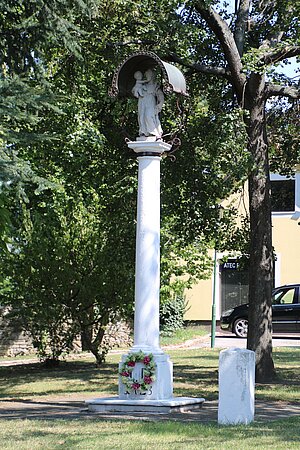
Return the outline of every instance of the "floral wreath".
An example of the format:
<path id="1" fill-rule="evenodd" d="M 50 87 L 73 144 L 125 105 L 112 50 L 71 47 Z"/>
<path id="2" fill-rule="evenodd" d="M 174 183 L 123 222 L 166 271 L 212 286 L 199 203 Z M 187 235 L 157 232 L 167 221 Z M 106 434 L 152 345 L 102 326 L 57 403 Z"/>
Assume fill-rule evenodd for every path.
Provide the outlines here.
<path id="1" fill-rule="evenodd" d="M 148 391 L 150 387 L 155 380 L 155 364 L 153 354 L 146 354 L 140 351 L 136 353 L 130 353 L 120 368 L 119 373 L 122 382 L 126 387 L 128 391 L 137 391 L 144 392 Z M 144 364 L 145 368 L 143 371 L 143 377 L 139 380 L 132 378 L 132 373 L 136 363 L 140 363 Z"/>

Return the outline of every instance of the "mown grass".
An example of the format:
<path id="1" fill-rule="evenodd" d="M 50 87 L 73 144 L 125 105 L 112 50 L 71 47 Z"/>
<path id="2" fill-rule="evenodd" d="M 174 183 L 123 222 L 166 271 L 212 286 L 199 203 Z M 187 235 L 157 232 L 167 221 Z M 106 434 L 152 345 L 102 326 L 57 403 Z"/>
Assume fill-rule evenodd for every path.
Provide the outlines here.
<path id="1" fill-rule="evenodd" d="M 299 449 L 300 433 L 300 416 L 294 417 L 279 421 L 259 422 L 244 426 L 218 426 L 216 422 L 196 423 L 169 421 L 146 422 L 141 420 L 137 421 L 103 420 L 88 416 L 77 419 L 70 418 L 50 420 L 27 419 L 24 414 L 24 420 L 0 418 L 0 448 L 4 450 L 67 450 L 120 449 L 124 450 L 143 449 L 179 450 L 188 449 L 240 449 L 251 450 L 256 447 L 261 450 L 270 449 L 274 450 Z M 93 359 L 89 356 L 64 361 L 58 368 L 47 369 L 38 363 L 4 367 L 0 367 L 0 400 L 8 403 L 14 400 L 31 400 L 35 402 L 57 398 L 77 400 L 108 395 L 116 395 L 118 382 L 117 371 L 120 354 L 110 354 L 105 364 L 100 368 L 95 367 Z M 218 367 L 219 349 L 180 350 L 169 351 L 174 367 L 174 392 L 176 396 L 187 396 L 204 397 L 208 400 L 217 399 L 218 393 Z M 300 380 L 300 348 L 280 348 L 273 351 L 278 378 L 271 384 L 256 386 L 256 398 L 265 400 L 299 402 Z"/>
<path id="2" fill-rule="evenodd" d="M 261 450 L 268 449 L 276 450 L 299 449 L 300 429 L 300 417 L 295 417 L 281 421 L 276 421 L 268 423 L 256 423 L 246 426 L 234 426 L 221 427 L 214 423 L 145 422 L 115 421 L 101 421 L 96 419 L 82 420 L 22 420 L 8 421 L 0 420 L 1 449 L 36 450 L 60 449 L 69 450 L 75 449 L 88 450 L 98 449 L 145 450 L 158 449 L 162 450 L 205 449 L 220 449 L 224 450 L 257 448 Z"/>
<path id="3" fill-rule="evenodd" d="M 190 340 L 199 338 L 204 336 L 208 334 L 208 329 L 204 327 L 200 326 L 188 326 L 181 329 L 177 330 L 171 335 L 164 335 L 163 332 L 160 339 L 160 343 L 162 346 L 171 345 L 175 345 Z"/>
<path id="4" fill-rule="evenodd" d="M 118 387 L 118 363 L 120 359 L 120 354 L 110 354 L 105 364 L 101 368 L 96 367 L 92 358 L 88 356 L 84 358 L 69 360 L 61 363 L 59 367 L 51 369 L 47 369 L 38 363 L 14 366 L 0 367 L 0 399 L 27 399 L 39 397 L 77 397 L 81 399 L 97 395 L 97 396 L 116 395 Z M 218 369 L 219 349 L 180 349 L 169 351 L 174 367 L 174 395 L 179 396 L 187 396 L 204 397 L 208 400 L 218 399 Z M 256 398 L 265 400 L 295 402 L 299 402 L 300 382 L 300 348 L 278 348 L 273 351 L 277 375 L 272 383 L 256 385 Z"/>

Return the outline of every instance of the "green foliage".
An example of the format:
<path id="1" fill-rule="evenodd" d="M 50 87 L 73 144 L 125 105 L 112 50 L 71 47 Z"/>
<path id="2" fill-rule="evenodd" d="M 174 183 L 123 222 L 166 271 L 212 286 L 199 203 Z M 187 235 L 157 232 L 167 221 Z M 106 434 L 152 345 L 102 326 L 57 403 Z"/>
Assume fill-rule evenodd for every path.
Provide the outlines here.
<path id="1" fill-rule="evenodd" d="M 46 81 L 49 75 L 48 66 L 48 58 L 49 52 L 59 48 L 78 55 L 80 47 L 78 41 L 80 31 L 74 20 L 81 14 L 89 14 L 89 9 L 92 5 L 81 0 L 67 2 L 59 0 L 50 2 L 42 0 L 34 1 L 19 1 L 2 0 L 0 7 L 0 58 L 1 62 L 0 73 L 0 150 L 1 180 L 11 183 L 16 181 L 19 185 L 19 192 L 24 193 L 24 185 L 28 180 L 29 171 L 31 178 L 37 176 L 31 171 L 30 163 L 23 161 L 19 158 L 16 146 L 32 144 L 50 138 L 46 130 L 37 130 L 37 125 L 49 109 L 58 113 L 55 103 L 58 99 L 52 94 L 51 85 Z M 8 219 L 2 207 L 2 223 Z M 6 192 L 2 191 L 1 195 L 4 199 Z M 41 186 L 44 183 L 40 177 Z M 7 229 L 8 221 L 5 226 Z"/>
<path id="2" fill-rule="evenodd" d="M 270 152 L 272 157 L 271 164 L 271 170 L 274 172 L 284 174 L 289 174 L 293 171 L 296 164 L 299 164 L 300 158 L 300 140 L 298 131 L 300 124 L 299 104 L 295 101 L 282 101 L 269 111 L 267 116 L 270 139 Z"/>
<path id="3" fill-rule="evenodd" d="M 13 305 L 13 314 L 22 321 L 22 326 L 32 334 L 40 356 L 49 358 L 45 349 L 49 348 L 54 357 L 71 348 L 74 337 L 80 332 L 87 338 L 90 332 L 89 348 L 100 363 L 104 355 L 99 352 L 106 325 L 119 312 L 125 313 L 134 294 L 128 295 L 133 285 L 133 267 L 128 266 L 128 256 L 133 253 L 132 238 L 127 242 L 124 235 L 121 240 L 122 232 L 129 236 L 128 225 L 133 228 L 127 219 L 125 228 L 116 232 L 115 224 L 110 222 L 112 216 L 107 217 L 97 193 L 91 190 L 88 196 L 84 197 L 78 193 L 77 199 L 71 198 L 62 190 L 31 195 L 28 205 L 23 203 L 19 220 L 18 240 L 15 244 L 15 252 L 8 257 L 5 265 L 7 274 L 13 274 L 13 288 L 2 301 Z M 109 350 L 105 348 L 104 354 Z"/>
<path id="4" fill-rule="evenodd" d="M 124 141 L 124 136 L 135 137 L 137 132 L 136 105 L 134 101 L 122 101 L 109 98 L 107 94 L 115 68 L 131 52 L 150 49 L 166 60 L 174 51 L 184 58 L 226 67 L 223 53 L 214 35 L 188 1 L 180 10 L 177 2 L 130 2 L 123 0 L 105 2 L 57 1 L 21 2 L 13 5 L 7 0 L 1 5 L 0 16 L 1 39 L 0 50 L 4 64 L 0 81 L 1 99 L 0 103 L 3 180 L 12 181 L 10 204 L 13 226 L 13 252 L 8 263 L 3 260 L 4 273 L 13 280 L 14 288 L 6 300 L 15 306 L 23 320 L 23 326 L 33 330 L 43 350 L 46 335 L 55 353 L 59 353 L 53 330 L 59 330 L 63 343 L 65 330 L 60 324 L 69 324 L 68 333 L 81 332 L 99 363 L 104 359 L 108 348 L 101 347 L 106 324 L 116 316 L 131 317 L 133 301 L 136 189 L 137 166 Z M 183 67 L 190 90 L 190 100 L 180 103 L 185 110 L 181 147 L 173 164 L 167 158 L 162 165 L 162 224 L 161 295 L 163 304 L 181 295 L 184 288 L 210 275 L 212 265 L 207 251 L 217 243 L 220 249 L 241 249 L 241 243 L 247 243 L 248 228 L 235 226 L 236 211 L 233 207 L 227 208 L 222 219 L 218 216 L 216 206 L 233 192 L 238 192 L 253 164 L 246 149 L 247 141 L 243 112 L 233 103 L 232 89 L 227 79 L 212 78 Z M 166 98 L 162 118 L 164 133 L 171 134 L 182 124 L 176 96 Z M 34 323 L 39 323 L 37 332 L 32 329 Z"/>
<path id="5" fill-rule="evenodd" d="M 48 367 L 54 367 L 58 365 L 61 357 L 69 353 L 73 346 L 75 334 L 72 326 L 66 322 L 66 316 L 60 314 L 60 312 L 53 310 L 52 313 L 57 317 L 60 315 L 61 320 L 54 323 L 52 317 L 45 318 L 43 323 L 39 317 L 37 323 L 26 324 L 26 330 L 30 330 L 30 335 L 32 339 L 32 343 L 40 360 Z M 23 311 L 19 311 L 20 314 Z M 49 327 L 49 321 L 51 324 Z"/>
<path id="6" fill-rule="evenodd" d="M 58 111 L 54 103 L 54 97 L 48 86 L 40 84 L 35 85 L 27 78 L 16 75 L 9 75 L 0 80 L 0 117 L 1 121 L 0 136 L 0 142 L 4 148 L 6 143 L 13 145 L 20 143 L 27 143 L 33 140 L 44 140 L 49 136 L 45 135 L 41 135 L 32 133 L 32 129 L 41 119 L 40 114 L 44 111 L 50 108 L 57 112 Z"/>
<path id="7" fill-rule="evenodd" d="M 80 47 L 78 43 L 78 37 L 81 31 L 75 22 L 80 15 L 90 15 L 90 10 L 93 4 L 91 1 L 77 0 L 73 1 L 65 0 L 53 0 L 50 2 L 46 0 L 27 0 L 26 2 L 19 0 L 13 2 L 9 0 L 2 0 L 0 8 L 0 27 L 2 31 L 0 42 L 0 55 L 6 69 L 15 73 L 21 74 L 27 72 L 41 64 L 41 58 L 44 66 L 45 62 L 44 58 L 46 54 L 50 49 L 62 47 L 66 48 L 69 52 L 79 55 Z"/>
<path id="8" fill-rule="evenodd" d="M 161 334 L 167 336 L 171 335 L 176 331 L 183 328 L 184 322 L 184 315 L 187 310 L 187 303 L 182 292 L 182 295 L 176 295 L 172 298 L 167 299 L 161 303 L 160 308 L 160 320 Z"/>

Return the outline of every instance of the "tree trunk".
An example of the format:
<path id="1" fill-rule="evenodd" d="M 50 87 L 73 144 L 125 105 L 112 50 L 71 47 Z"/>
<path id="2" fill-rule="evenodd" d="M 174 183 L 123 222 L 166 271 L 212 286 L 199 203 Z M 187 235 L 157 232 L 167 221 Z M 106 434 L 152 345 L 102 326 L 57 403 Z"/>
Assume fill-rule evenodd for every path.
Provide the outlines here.
<path id="1" fill-rule="evenodd" d="M 92 325 L 88 325 L 84 326 L 81 322 L 81 333 L 82 345 L 84 341 L 85 350 L 90 351 L 94 356 L 96 360 L 96 365 L 99 366 L 105 361 L 106 356 L 108 352 L 108 348 L 105 346 L 103 349 L 101 346 L 105 332 L 105 327 L 99 326 L 98 331 L 94 334 Z"/>
<path id="2" fill-rule="evenodd" d="M 247 91 L 248 105 L 250 116 L 248 124 L 249 148 L 253 158 L 254 167 L 249 177 L 250 240 L 250 263 L 249 286 L 249 325 L 247 347 L 256 352 L 256 381 L 263 382 L 273 379 L 275 373 L 272 355 L 272 305 L 271 301 L 273 282 L 273 262 L 272 239 L 271 208 L 268 148 L 266 135 L 265 112 L 265 82 L 264 77 L 258 74 L 252 74 L 250 80 Z"/>

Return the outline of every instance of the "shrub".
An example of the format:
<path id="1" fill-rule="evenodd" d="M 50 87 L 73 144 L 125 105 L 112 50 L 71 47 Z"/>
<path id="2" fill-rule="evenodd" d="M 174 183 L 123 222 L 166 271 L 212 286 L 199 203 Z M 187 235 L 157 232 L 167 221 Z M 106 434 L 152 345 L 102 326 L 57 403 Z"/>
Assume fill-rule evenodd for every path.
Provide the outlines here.
<path id="1" fill-rule="evenodd" d="M 179 295 L 178 294 L 173 297 L 171 297 L 163 302 L 160 306 L 160 319 L 161 335 L 170 335 L 179 329 L 183 328 L 184 324 L 184 315 L 187 309 L 187 303 L 185 299 L 183 294 Z"/>

